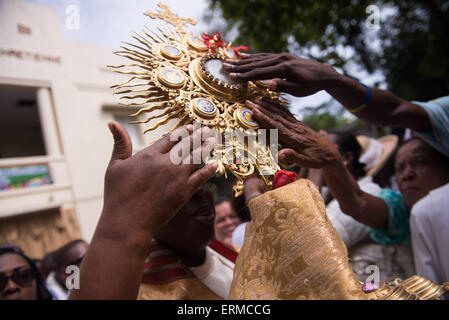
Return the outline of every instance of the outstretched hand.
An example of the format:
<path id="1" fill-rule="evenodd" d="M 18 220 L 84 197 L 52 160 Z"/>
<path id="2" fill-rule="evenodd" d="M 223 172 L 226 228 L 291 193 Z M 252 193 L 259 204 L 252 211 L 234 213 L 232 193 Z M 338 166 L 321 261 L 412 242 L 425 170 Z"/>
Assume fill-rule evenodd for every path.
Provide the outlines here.
<path id="1" fill-rule="evenodd" d="M 154 232 L 168 222 L 190 198 L 196 190 L 214 174 L 217 168 L 216 164 L 211 163 L 198 170 L 200 163 L 194 164 L 192 159 L 199 159 L 199 155 L 209 154 L 215 144 L 215 138 L 209 137 L 200 145 L 196 149 L 192 148 L 192 140 L 208 134 L 210 130 L 207 126 L 193 132 L 193 126 L 186 126 L 178 129 L 170 135 L 165 136 L 150 146 L 132 156 L 132 146 L 130 138 L 125 129 L 118 122 L 110 122 L 108 125 L 114 139 L 114 146 L 111 159 L 107 169 L 105 179 L 104 214 L 117 215 L 117 222 L 121 224 L 128 224 L 129 231 L 143 231 Z M 174 157 L 171 153 L 177 151 L 188 150 L 185 154 L 181 163 L 174 163 L 174 159 L 182 160 L 178 156 Z M 173 142 L 171 137 L 178 138 Z"/>
<path id="2" fill-rule="evenodd" d="M 268 191 L 267 187 L 261 178 L 260 178 L 255 174 L 253 174 L 253 175 L 244 181 L 245 188 L 244 191 L 245 202 L 248 206 L 249 201 L 254 198 Z"/>
<path id="3" fill-rule="evenodd" d="M 275 91 L 288 93 L 298 97 L 311 95 L 321 90 L 331 87 L 335 81 L 340 75 L 329 65 L 315 60 L 302 58 L 291 54 L 283 53 L 279 54 L 265 53 L 257 54 L 242 54 L 242 59 L 227 59 L 223 65 L 223 68 L 230 73 L 230 77 L 237 81 L 270 80 L 268 86 L 270 90 Z"/>
<path id="4" fill-rule="evenodd" d="M 198 170 L 199 164 L 194 163 L 193 159 L 203 159 L 212 149 L 216 143 L 215 138 L 209 137 L 202 143 L 194 143 L 203 135 L 208 135 L 208 128 L 194 131 L 191 125 L 177 129 L 170 135 L 165 136 L 150 146 L 132 156 L 131 140 L 126 130 L 115 121 L 108 124 L 114 139 L 114 146 L 111 159 L 107 169 L 105 179 L 104 208 L 91 244 L 81 265 L 80 280 L 80 288 L 71 292 L 70 299 L 136 299 L 141 279 L 145 259 L 151 239 L 155 232 L 168 222 L 191 197 L 197 189 L 209 179 L 216 171 L 218 165 L 210 163 Z"/>
<path id="5" fill-rule="evenodd" d="M 266 129 L 278 129 L 278 138 L 283 148 L 278 154 L 279 161 L 286 163 L 295 163 L 301 167 L 312 168 L 320 168 L 333 163 L 339 159 L 339 154 L 337 149 L 330 141 L 295 118 L 286 108 L 266 99 L 258 101 L 247 101 L 246 106 L 252 110 L 254 118 Z"/>

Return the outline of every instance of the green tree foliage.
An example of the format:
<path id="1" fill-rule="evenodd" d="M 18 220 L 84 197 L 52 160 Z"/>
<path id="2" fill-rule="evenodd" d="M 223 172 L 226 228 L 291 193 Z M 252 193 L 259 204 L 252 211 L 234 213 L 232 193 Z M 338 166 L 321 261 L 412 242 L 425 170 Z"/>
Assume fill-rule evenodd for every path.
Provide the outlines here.
<path id="1" fill-rule="evenodd" d="M 377 2 L 364 0 L 338 1 L 296 0 L 209 0 L 211 9 L 219 12 L 227 22 L 225 31 L 238 30 L 238 36 L 234 43 L 250 46 L 252 52 L 280 52 L 289 51 L 296 54 L 309 56 L 341 68 L 344 72 L 348 71 L 348 62 L 352 61 L 369 73 L 380 71 L 384 74 L 388 89 L 406 99 L 425 100 L 449 94 L 449 0 L 397 0 L 391 1 L 381 0 Z M 366 13 L 367 6 L 376 4 L 381 11 L 379 28 L 376 32 L 366 27 L 366 22 L 371 12 Z M 349 56 L 336 48 L 345 48 L 352 52 Z"/>

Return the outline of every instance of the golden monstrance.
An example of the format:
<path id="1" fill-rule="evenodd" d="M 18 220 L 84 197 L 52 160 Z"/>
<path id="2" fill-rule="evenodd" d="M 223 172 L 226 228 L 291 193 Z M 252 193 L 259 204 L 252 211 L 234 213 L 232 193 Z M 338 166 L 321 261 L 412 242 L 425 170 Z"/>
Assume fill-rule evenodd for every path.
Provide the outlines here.
<path id="1" fill-rule="evenodd" d="M 234 187 L 235 196 L 242 195 L 244 187 L 243 180 L 257 171 L 266 184 L 271 187 L 273 175 L 280 169 L 270 146 L 270 141 L 277 144 L 277 138 L 261 137 L 261 133 L 267 134 L 265 130 L 256 130 L 260 127 L 252 117 L 252 112 L 244 106 L 245 100 L 267 98 L 284 103 L 277 93 L 268 90 L 266 81 L 241 83 L 233 81 L 221 67 L 225 59 L 238 59 L 240 55 L 239 50 L 224 42 L 219 33 L 210 37 L 205 33 L 202 37 L 191 34 L 183 27 L 187 24 L 195 25 L 196 21 L 181 17 L 171 12 L 166 5 L 159 3 L 159 13 L 145 12 L 148 17 L 163 20 L 172 26 L 164 28 L 157 27 L 156 32 L 146 27 L 141 34 L 135 33 L 133 37 L 137 43 L 124 43 L 123 50 L 114 53 L 130 59 L 133 63 L 111 66 L 114 72 L 131 75 L 126 82 L 112 86 L 121 97 L 131 102 L 124 105 L 140 106 L 139 111 L 131 115 L 135 117 L 147 114 L 147 119 L 131 123 L 147 123 L 153 120 L 154 124 L 144 131 L 152 131 L 174 119 L 176 123 L 163 134 L 169 133 L 180 126 L 190 123 L 194 123 L 210 127 L 217 137 L 219 143 L 207 161 L 218 161 L 218 174 L 227 176 L 227 172 L 231 172 L 237 179 L 237 183 Z M 229 133 L 238 133 L 229 138 Z"/>
<path id="2" fill-rule="evenodd" d="M 132 123 L 146 123 L 155 121 L 145 132 L 152 131 L 174 119 L 175 124 L 162 134 L 166 134 L 185 124 L 196 123 L 209 127 L 218 134 L 217 140 L 222 142 L 207 161 L 218 161 L 218 173 L 226 175 L 229 170 L 236 178 L 238 183 L 234 186 L 235 196 L 242 195 L 244 188 L 243 179 L 257 172 L 270 188 L 274 174 L 280 169 L 270 144 L 275 140 L 277 149 L 277 139 L 259 139 L 264 130 L 258 130 L 259 126 L 252 116 L 252 112 L 244 106 L 245 100 L 266 98 L 285 104 L 278 94 L 267 89 L 267 81 L 241 83 L 233 81 L 222 68 L 224 59 L 239 59 L 239 50 L 224 42 L 219 33 L 210 37 L 206 34 L 201 37 L 192 35 L 184 28 L 185 24 L 197 24 L 194 20 L 180 17 L 170 11 L 166 5 L 159 3 L 159 13 L 145 12 L 150 18 L 163 20 L 173 26 L 169 28 L 145 29 L 142 34 L 134 33 L 135 43 L 126 43 L 116 54 L 132 60 L 129 64 L 110 66 L 115 72 L 131 76 L 123 83 L 112 86 L 122 98 L 132 101 L 126 105 L 139 106 L 140 110 L 130 116 L 137 117 L 145 114 L 148 118 Z M 362 292 L 362 284 L 357 281 L 355 275 L 348 265 L 346 248 L 327 218 L 323 201 L 315 189 L 316 196 L 306 196 L 310 183 L 303 179 L 286 187 L 269 192 L 251 201 L 250 206 L 256 207 L 252 223 L 258 224 L 257 231 L 250 224 L 247 232 L 255 232 L 248 240 L 252 242 L 240 252 L 237 265 L 242 264 L 240 272 L 245 275 L 234 277 L 233 286 L 237 288 L 230 298 L 261 298 L 271 294 L 270 298 L 280 298 L 286 292 L 302 295 L 301 290 L 292 291 L 290 287 L 303 278 L 305 271 L 315 275 L 313 283 L 307 285 L 305 281 L 299 285 L 317 289 L 320 283 L 329 289 L 317 290 L 320 298 L 384 299 L 437 299 L 449 290 L 449 282 L 440 285 L 416 275 L 405 280 L 397 279 L 380 285 L 378 289 L 366 294 Z M 285 267 L 288 272 L 280 275 L 283 281 L 291 274 L 294 280 L 286 283 L 284 291 L 280 290 L 280 283 L 273 272 L 280 265 L 272 266 L 276 241 L 263 242 L 278 236 L 286 242 L 278 253 L 289 262 Z M 347 279 L 343 281 L 332 279 L 333 272 L 320 272 L 333 266 L 312 257 L 324 253 L 327 247 L 332 254 L 324 254 L 327 260 L 337 261 L 334 272 L 344 271 Z M 254 269 L 253 264 L 242 263 L 257 256 L 268 275 L 261 276 L 261 271 Z M 231 135 L 231 139 L 225 139 L 228 132 L 240 133 L 247 138 L 243 140 Z M 295 206 L 286 216 L 284 208 L 280 208 L 276 214 L 274 206 Z M 300 210 L 307 210 L 306 219 L 298 219 Z M 252 250 L 270 251 L 265 258 Z M 270 198 L 287 198 L 287 201 L 269 201 Z M 297 254 L 293 254 L 301 245 L 306 247 Z M 306 265 L 306 255 L 311 255 L 310 261 Z M 260 232 L 260 226 L 265 226 L 268 230 Z M 334 290 L 339 285 L 342 289 L 340 293 Z M 307 201 L 299 200 L 300 193 Z M 247 279 L 251 276 L 255 277 L 252 282 Z M 293 252 L 284 248 L 293 247 Z M 289 263 L 297 258 L 298 263 Z M 254 287 L 254 280 L 260 285 Z M 307 294 L 315 292 L 308 289 Z M 272 232 L 278 228 L 280 232 Z"/>

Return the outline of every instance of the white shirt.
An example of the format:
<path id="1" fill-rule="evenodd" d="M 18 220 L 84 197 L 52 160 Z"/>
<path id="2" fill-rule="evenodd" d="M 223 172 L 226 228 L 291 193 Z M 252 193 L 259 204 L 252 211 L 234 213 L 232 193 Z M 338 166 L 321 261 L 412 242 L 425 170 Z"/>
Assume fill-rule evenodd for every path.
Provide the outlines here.
<path id="1" fill-rule="evenodd" d="M 360 241 L 367 236 L 369 230 L 367 226 L 357 221 L 350 216 L 342 212 L 337 200 L 333 199 L 326 207 L 327 214 L 329 219 L 338 232 L 343 241 L 348 249 Z M 380 193 L 381 187 L 375 183 L 373 181 L 371 176 L 366 176 L 358 181 L 358 184 L 361 190 L 369 194 L 376 196 Z"/>
<path id="2" fill-rule="evenodd" d="M 367 236 L 369 228 L 355 220 L 351 216 L 347 215 L 341 211 L 338 201 L 334 199 L 327 205 L 326 209 L 329 219 L 340 235 L 340 236 L 348 249 L 363 239 Z M 372 195 L 376 196 L 381 192 L 381 188 L 378 184 L 374 183 L 371 176 L 366 176 L 359 180 L 358 184 L 361 190 Z M 232 238 L 232 243 L 241 247 L 243 246 L 246 224 L 248 223 L 241 223 L 234 231 Z"/>
<path id="3" fill-rule="evenodd" d="M 234 229 L 232 236 L 232 243 L 240 247 L 243 247 L 244 239 L 246 230 L 246 226 L 248 223 L 249 222 L 244 222 L 240 224 Z"/>
<path id="4" fill-rule="evenodd" d="M 410 223 L 413 252 L 416 270 L 418 275 L 440 284 L 445 281 L 449 281 L 449 183 L 441 187 L 433 190 L 429 194 L 418 201 L 413 207 L 411 211 Z"/>
<path id="5" fill-rule="evenodd" d="M 48 276 L 46 280 L 46 284 L 45 284 L 47 288 L 53 296 L 53 300 L 67 300 L 68 298 L 69 293 L 62 288 L 55 278 L 55 273 L 52 271 Z"/>
<path id="6" fill-rule="evenodd" d="M 204 264 L 196 267 L 189 267 L 189 268 L 199 280 L 203 282 L 208 288 L 218 295 L 226 299 L 228 298 L 233 278 L 234 263 L 225 258 L 211 248 L 206 247 L 206 256 Z"/>

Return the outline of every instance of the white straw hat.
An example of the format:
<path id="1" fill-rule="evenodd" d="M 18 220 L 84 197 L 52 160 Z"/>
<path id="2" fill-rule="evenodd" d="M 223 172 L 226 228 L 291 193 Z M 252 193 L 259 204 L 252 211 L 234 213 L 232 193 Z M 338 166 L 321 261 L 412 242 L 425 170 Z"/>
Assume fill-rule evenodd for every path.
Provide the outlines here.
<path id="1" fill-rule="evenodd" d="M 398 137 L 395 135 L 390 135 L 384 136 L 376 140 L 370 137 L 361 135 L 356 137 L 361 147 L 361 154 L 359 160 L 363 165 L 366 172 L 366 176 L 375 176 L 382 168 L 393 153 L 398 143 Z"/>

